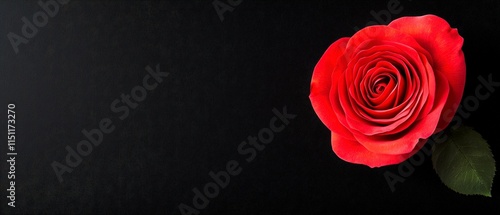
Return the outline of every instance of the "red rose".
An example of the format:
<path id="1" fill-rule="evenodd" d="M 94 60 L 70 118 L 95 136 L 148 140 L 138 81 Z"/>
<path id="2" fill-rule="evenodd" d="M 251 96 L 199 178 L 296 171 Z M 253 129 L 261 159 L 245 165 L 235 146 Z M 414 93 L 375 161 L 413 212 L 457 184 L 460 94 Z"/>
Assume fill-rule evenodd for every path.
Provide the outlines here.
<path id="1" fill-rule="evenodd" d="M 321 120 L 331 132 L 331 142 L 333 150 L 341 159 L 350 162 L 375 167 L 400 163 L 419 151 L 430 136 L 444 129 L 449 123 L 451 119 L 450 115 L 454 114 L 464 91 L 466 66 L 462 50 L 463 38 L 443 19 L 434 15 L 426 15 L 415 17 L 403 17 L 395 20 L 386 26 L 382 25 L 370 26 L 360 30 L 352 36 L 339 39 L 328 48 L 315 67 L 312 78 L 310 98 L 313 108 Z"/>

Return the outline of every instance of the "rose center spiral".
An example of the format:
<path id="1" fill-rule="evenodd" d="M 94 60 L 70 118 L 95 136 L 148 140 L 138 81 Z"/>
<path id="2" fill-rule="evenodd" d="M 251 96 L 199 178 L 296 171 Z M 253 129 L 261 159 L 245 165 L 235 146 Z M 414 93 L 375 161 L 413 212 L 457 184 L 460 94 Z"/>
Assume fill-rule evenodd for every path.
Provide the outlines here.
<path id="1" fill-rule="evenodd" d="M 377 77 L 372 85 L 372 92 L 377 95 L 383 93 L 386 88 L 390 80 L 390 77 L 386 75 L 378 77 Z"/>

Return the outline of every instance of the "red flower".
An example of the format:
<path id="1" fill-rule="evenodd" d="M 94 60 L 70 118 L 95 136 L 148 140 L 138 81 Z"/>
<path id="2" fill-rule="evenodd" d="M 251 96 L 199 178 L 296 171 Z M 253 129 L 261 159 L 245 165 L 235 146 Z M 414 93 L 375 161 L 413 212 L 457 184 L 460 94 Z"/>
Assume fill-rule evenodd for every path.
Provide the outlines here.
<path id="1" fill-rule="evenodd" d="M 341 159 L 350 162 L 375 167 L 400 163 L 419 151 L 430 136 L 444 129 L 449 123 L 458 106 L 464 90 L 466 66 L 462 50 L 463 38 L 443 19 L 434 15 L 425 15 L 414 17 L 403 17 L 395 20 L 386 26 L 382 25 L 370 26 L 360 30 L 352 36 L 339 39 L 328 48 L 315 67 L 312 78 L 310 98 L 313 108 L 321 120 L 331 132 L 331 142 L 333 150 Z"/>

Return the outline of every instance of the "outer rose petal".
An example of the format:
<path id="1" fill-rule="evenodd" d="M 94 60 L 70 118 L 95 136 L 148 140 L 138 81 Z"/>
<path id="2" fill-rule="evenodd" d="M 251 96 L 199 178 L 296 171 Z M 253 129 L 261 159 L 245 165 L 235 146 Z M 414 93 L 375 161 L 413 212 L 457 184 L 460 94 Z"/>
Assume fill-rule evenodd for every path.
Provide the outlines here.
<path id="1" fill-rule="evenodd" d="M 329 94 L 332 86 L 331 79 L 334 68 L 341 57 L 343 57 L 344 50 L 349 38 L 345 37 L 338 40 L 331 45 L 325 52 L 317 64 L 314 70 L 311 82 L 311 89 L 310 98 L 313 108 L 320 119 L 328 128 L 330 130 L 338 133 L 347 138 L 353 139 L 352 133 L 346 129 L 343 125 L 340 124 L 335 113 L 334 113 L 330 103 Z"/>
<path id="2" fill-rule="evenodd" d="M 419 151 L 428 140 L 420 140 L 413 150 L 409 153 L 406 154 L 392 155 L 375 153 L 368 150 L 356 141 L 345 139 L 338 135 L 333 132 L 331 134 L 331 140 L 332 148 L 338 157 L 345 161 L 353 163 L 366 165 L 372 168 L 401 163 Z"/>
<path id="3" fill-rule="evenodd" d="M 372 25 L 374 26 L 369 26 L 362 29 L 357 32 L 350 38 L 346 48 L 346 55 L 349 59 L 357 53 L 366 48 L 363 44 L 370 40 L 379 41 L 388 41 L 396 43 L 400 43 L 410 47 L 418 51 L 419 52 L 427 54 L 425 48 L 426 47 L 421 46 L 419 42 L 414 38 L 410 35 L 403 31 L 390 27 L 383 25 Z"/>
<path id="4" fill-rule="evenodd" d="M 465 84 L 466 72 L 466 68 L 464 56 L 462 51 L 463 39 L 458 33 L 457 29 L 452 29 L 448 23 L 443 19 L 434 15 L 427 15 L 415 17 L 405 17 L 399 18 L 391 22 L 388 26 L 399 30 L 415 38 L 420 45 L 429 52 L 433 59 L 433 67 L 434 71 L 444 74 L 448 81 L 450 88 L 449 96 L 442 113 L 455 113 L 463 94 Z M 453 117 L 446 117 L 447 114 L 443 114 L 440 119 L 436 132 L 438 132 L 446 127 Z"/>

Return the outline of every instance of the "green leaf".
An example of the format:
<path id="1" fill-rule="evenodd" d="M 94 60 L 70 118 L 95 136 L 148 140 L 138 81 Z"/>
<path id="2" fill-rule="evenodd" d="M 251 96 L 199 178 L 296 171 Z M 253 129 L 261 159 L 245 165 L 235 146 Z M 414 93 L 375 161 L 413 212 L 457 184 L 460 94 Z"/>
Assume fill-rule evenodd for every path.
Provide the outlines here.
<path id="1" fill-rule="evenodd" d="M 446 142 L 440 143 L 433 146 L 432 162 L 435 170 L 444 184 L 456 192 L 467 195 L 481 195 L 491 197 L 491 189 L 496 168 L 494 158 L 487 142 L 482 138 L 480 134 L 469 127 L 462 126 L 451 133 Z"/>

